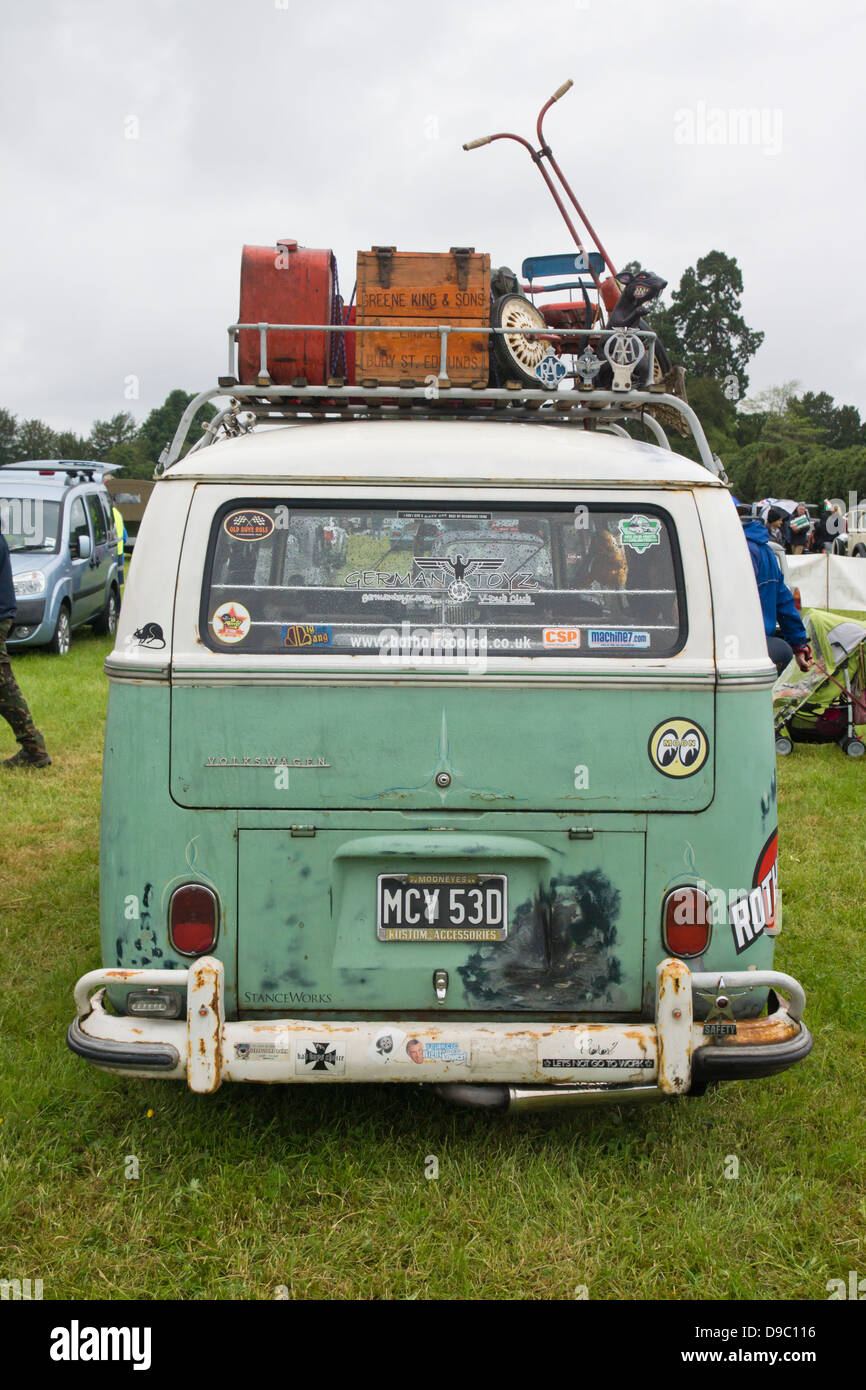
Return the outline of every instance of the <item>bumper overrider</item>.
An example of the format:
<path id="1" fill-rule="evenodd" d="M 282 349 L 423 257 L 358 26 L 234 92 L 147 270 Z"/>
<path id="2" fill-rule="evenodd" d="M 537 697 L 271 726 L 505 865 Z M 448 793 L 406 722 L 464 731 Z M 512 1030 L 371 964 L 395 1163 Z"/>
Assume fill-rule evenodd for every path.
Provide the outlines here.
<path id="1" fill-rule="evenodd" d="M 202 957 L 186 971 L 101 969 L 84 975 L 75 988 L 76 1017 L 67 1032 L 68 1047 L 98 1067 L 115 1073 L 186 1081 L 192 1092 L 214 1093 L 223 1082 L 429 1082 L 453 1101 L 496 1110 L 655 1099 L 704 1091 L 708 1082 L 766 1077 L 786 1069 L 807 1056 L 814 1042 L 802 1019 L 806 996 L 796 979 L 776 971 L 691 972 L 683 962 L 668 958 L 657 967 L 655 1020 L 646 1024 L 435 1020 L 327 1021 L 293 1018 L 264 1021 L 228 1021 L 225 1017 L 223 964 L 213 957 Z M 104 988 L 120 983 L 141 990 L 187 990 L 187 1017 L 173 1019 L 108 1013 L 104 1007 Z M 734 1020 L 726 997 L 768 988 L 771 1012 L 762 1018 Z M 710 1021 L 694 1020 L 694 994 L 710 1001 Z"/>

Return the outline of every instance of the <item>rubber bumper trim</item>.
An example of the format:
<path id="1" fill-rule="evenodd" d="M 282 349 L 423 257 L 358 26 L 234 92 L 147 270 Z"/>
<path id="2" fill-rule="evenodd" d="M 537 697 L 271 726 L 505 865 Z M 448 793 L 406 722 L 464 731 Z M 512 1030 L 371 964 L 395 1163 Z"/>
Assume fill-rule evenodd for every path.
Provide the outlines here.
<path id="1" fill-rule="evenodd" d="M 72 1052 L 97 1065 L 166 1069 L 171 1070 L 178 1066 L 180 1061 L 178 1050 L 170 1043 L 138 1043 L 131 1045 L 126 1043 L 92 1037 L 83 1031 L 79 1020 L 75 1019 L 70 1025 L 67 1034 L 67 1044 Z"/>
<path id="2" fill-rule="evenodd" d="M 801 1023 L 799 1032 L 792 1038 L 782 1043 L 735 1046 L 705 1046 L 696 1050 L 692 1059 L 692 1075 L 696 1082 L 755 1079 L 775 1075 L 803 1060 L 811 1053 L 814 1041 L 807 1027 Z"/>

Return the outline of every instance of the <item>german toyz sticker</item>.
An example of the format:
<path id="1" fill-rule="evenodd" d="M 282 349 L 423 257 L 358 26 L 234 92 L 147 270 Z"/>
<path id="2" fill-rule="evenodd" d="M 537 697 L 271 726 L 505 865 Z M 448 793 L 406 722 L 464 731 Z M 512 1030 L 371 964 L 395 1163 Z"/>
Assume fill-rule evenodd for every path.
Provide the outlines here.
<path id="1" fill-rule="evenodd" d="M 706 733 L 696 722 L 680 717 L 672 717 L 657 725 L 651 734 L 648 743 L 648 751 L 651 762 L 663 775 L 675 778 L 683 778 L 696 774 L 708 760 L 709 744 Z"/>
<path id="2" fill-rule="evenodd" d="M 248 634 L 251 624 L 251 618 L 248 610 L 243 604 L 233 601 L 220 606 L 213 615 L 212 624 L 215 637 L 221 642 L 231 645 L 241 642 Z"/>
<path id="3" fill-rule="evenodd" d="M 240 539 L 248 541 L 260 541 L 271 535 L 275 528 L 274 520 L 270 516 L 263 512 L 252 510 L 239 510 L 229 514 L 224 520 L 223 527 L 227 535 L 234 539 Z"/>
<path id="4" fill-rule="evenodd" d="M 660 544 L 661 521 L 657 518 L 638 515 L 634 515 L 628 518 L 621 519 L 618 524 L 622 544 L 631 548 L 640 554 L 653 546 Z"/>

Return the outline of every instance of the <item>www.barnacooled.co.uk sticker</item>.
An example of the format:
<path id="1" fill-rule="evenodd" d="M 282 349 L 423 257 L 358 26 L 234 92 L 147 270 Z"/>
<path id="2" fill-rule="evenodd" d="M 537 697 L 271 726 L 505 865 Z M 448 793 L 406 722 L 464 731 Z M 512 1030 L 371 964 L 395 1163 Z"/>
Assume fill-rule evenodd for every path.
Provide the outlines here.
<path id="1" fill-rule="evenodd" d="M 698 772 L 706 762 L 709 750 L 709 742 L 705 731 L 696 722 L 680 717 L 673 717 L 663 721 L 653 729 L 648 742 L 648 751 L 651 762 L 663 775 L 676 778 L 688 777 Z"/>

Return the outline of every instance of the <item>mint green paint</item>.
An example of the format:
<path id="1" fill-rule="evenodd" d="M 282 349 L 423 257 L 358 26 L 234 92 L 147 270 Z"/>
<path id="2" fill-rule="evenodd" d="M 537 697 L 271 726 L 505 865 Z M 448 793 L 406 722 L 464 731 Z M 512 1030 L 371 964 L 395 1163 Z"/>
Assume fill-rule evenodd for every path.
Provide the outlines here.
<path id="1" fill-rule="evenodd" d="M 769 695 L 762 691 L 560 690 L 310 687 L 183 688 L 116 682 L 111 686 L 105 748 L 101 900 L 103 964 L 185 968 L 188 962 L 168 948 L 166 911 L 172 885 L 197 879 L 216 888 L 223 908 L 217 955 L 225 962 L 228 1016 L 237 1011 L 237 993 L 301 995 L 301 1005 L 241 1001 L 248 1012 L 319 1012 L 327 1016 L 432 1008 L 433 969 L 449 970 L 447 1008 L 516 1016 L 525 1012 L 651 1015 L 655 968 L 662 955 L 660 911 L 663 895 L 673 884 L 699 879 L 726 892 L 750 888 L 758 855 L 776 826 L 775 765 Z M 565 991 L 559 1004 L 539 990 L 536 1010 L 524 975 L 516 998 L 478 994 L 486 970 L 497 985 L 496 942 L 468 981 L 465 970 L 476 948 L 456 944 L 378 942 L 375 933 L 375 877 L 386 869 L 439 870 L 448 865 L 509 873 L 509 911 L 539 899 L 550 904 L 554 885 L 598 870 L 620 894 L 615 941 L 602 949 L 618 977 Z M 674 782 L 649 764 L 645 740 L 659 720 L 676 715 L 696 719 L 711 737 L 710 759 L 701 773 Z M 203 768 L 206 756 L 284 751 L 291 756 L 326 756 L 333 770 L 290 771 L 289 790 L 276 791 L 273 770 Z M 719 970 L 772 965 L 773 941 L 762 935 L 738 957 L 727 920 L 716 925 L 709 949 L 695 967 Z M 576 763 L 589 766 L 589 788 L 576 792 L 572 775 Z M 432 779 L 442 767 L 452 772 L 452 787 L 443 798 Z M 124 904 L 137 895 L 144 918 L 129 921 Z M 568 828 L 591 826 L 593 840 L 569 840 Z M 314 825 L 312 838 L 291 837 L 292 824 Z M 740 1010 L 756 1014 L 763 1001 L 759 996 Z"/>

